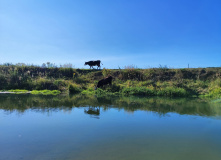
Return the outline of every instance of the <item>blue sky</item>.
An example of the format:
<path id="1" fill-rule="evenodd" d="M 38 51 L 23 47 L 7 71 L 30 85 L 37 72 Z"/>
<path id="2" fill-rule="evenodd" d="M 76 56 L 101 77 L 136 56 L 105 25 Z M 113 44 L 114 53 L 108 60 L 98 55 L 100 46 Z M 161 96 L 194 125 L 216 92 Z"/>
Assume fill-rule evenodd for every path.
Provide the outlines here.
<path id="1" fill-rule="evenodd" d="M 0 64 L 7 62 L 15 63 L 40 64 L 47 62 L 58 64 L 72 63 L 77 68 L 89 68 L 83 65 L 85 61 L 100 59 L 104 65 L 101 67 L 110 68 L 115 68 L 133 65 L 140 68 L 159 67 L 159 65 L 166 66 L 173 68 L 184 68 L 190 65 L 190 67 L 221 67 L 221 1 L 219 0 L 0 0 Z"/>

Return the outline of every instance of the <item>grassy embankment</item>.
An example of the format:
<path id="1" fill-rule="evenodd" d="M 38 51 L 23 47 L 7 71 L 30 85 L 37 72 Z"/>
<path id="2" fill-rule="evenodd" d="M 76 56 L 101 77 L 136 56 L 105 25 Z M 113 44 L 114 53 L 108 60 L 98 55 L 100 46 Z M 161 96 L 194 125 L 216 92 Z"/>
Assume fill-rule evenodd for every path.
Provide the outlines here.
<path id="1" fill-rule="evenodd" d="M 212 68 L 168 69 L 167 67 L 163 67 L 147 69 L 139 69 L 132 67 L 134 66 L 125 67 L 125 69 L 117 69 L 113 70 L 109 69 L 96 70 L 84 69 L 60 68 L 44 68 L 33 66 L 20 66 L 12 65 L 8 66 L 0 65 L 0 90 L 7 90 L 16 89 L 32 91 L 34 93 L 38 92 L 32 90 L 58 90 L 52 92 L 61 93 L 59 92 L 70 93 L 80 93 L 84 94 L 109 95 L 117 94 L 124 95 L 162 96 L 173 97 L 202 96 L 218 98 L 221 97 L 221 68 Z M 105 86 L 104 88 L 95 90 L 95 87 L 98 81 L 111 74 L 114 77 L 112 86 Z"/>

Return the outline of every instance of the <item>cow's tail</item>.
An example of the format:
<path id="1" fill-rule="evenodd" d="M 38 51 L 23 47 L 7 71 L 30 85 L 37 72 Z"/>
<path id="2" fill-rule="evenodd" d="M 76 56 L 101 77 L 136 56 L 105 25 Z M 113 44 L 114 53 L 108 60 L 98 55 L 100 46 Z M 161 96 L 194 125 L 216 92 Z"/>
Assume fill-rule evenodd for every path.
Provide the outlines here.
<path id="1" fill-rule="evenodd" d="M 102 62 L 101 64 L 103 65 Z"/>

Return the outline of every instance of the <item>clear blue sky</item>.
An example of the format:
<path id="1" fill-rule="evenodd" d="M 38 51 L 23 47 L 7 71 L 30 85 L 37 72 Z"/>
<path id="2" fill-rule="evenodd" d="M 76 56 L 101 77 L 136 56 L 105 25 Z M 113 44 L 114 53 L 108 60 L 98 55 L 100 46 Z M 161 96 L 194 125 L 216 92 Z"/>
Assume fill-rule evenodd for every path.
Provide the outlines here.
<path id="1" fill-rule="evenodd" d="M 133 65 L 140 68 L 157 67 L 166 65 L 172 68 L 182 68 L 187 67 L 189 63 L 191 67 L 221 67 L 221 0 L 0 0 L 0 64 L 7 62 L 16 63 L 23 63 L 40 65 L 46 62 L 51 62 L 58 65 L 67 63 L 71 63 L 77 68 L 89 68 L 83 65 L 85 61 L 100 59 L 106 68 L 123 68 L 129 65 Z"/>

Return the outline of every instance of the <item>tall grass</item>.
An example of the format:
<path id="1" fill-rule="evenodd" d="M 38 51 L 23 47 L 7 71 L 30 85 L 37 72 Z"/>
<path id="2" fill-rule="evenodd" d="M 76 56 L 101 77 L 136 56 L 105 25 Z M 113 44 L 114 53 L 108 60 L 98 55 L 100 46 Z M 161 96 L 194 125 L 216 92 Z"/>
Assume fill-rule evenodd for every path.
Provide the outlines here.
<path id="1" fill-rule="evenodd" d="M 21 90 L 58 90 L 62 92 L 71 93 L 107 94 L 116 93 L 126 95 L 164 96 L 173 97 L 179 96 L 200 95 L 206 95 L 212 97 L 220 97 L 221 79 L 221 68 L 197 68 L 171 69 L 166 66 L 159 66 L 159 68 L 140 69 L 133 65 L 126 66 L 124 69 L 118 69 L 114 70 L 105 68 L 102 70 L 82 69 L 78 69 L 59 67 L 61 68 L 51 66 L 49 63 L 41 67 L 39 66 L 27 66 L 22 64 L 16 65 L 7 64 L 3 65 L 0 65 L 0 90 L 20 89 Z M 114 77 L 112 86 L 107 85 L 98 90 L 94 90 L 99 80 L 109 75 Z"/>

